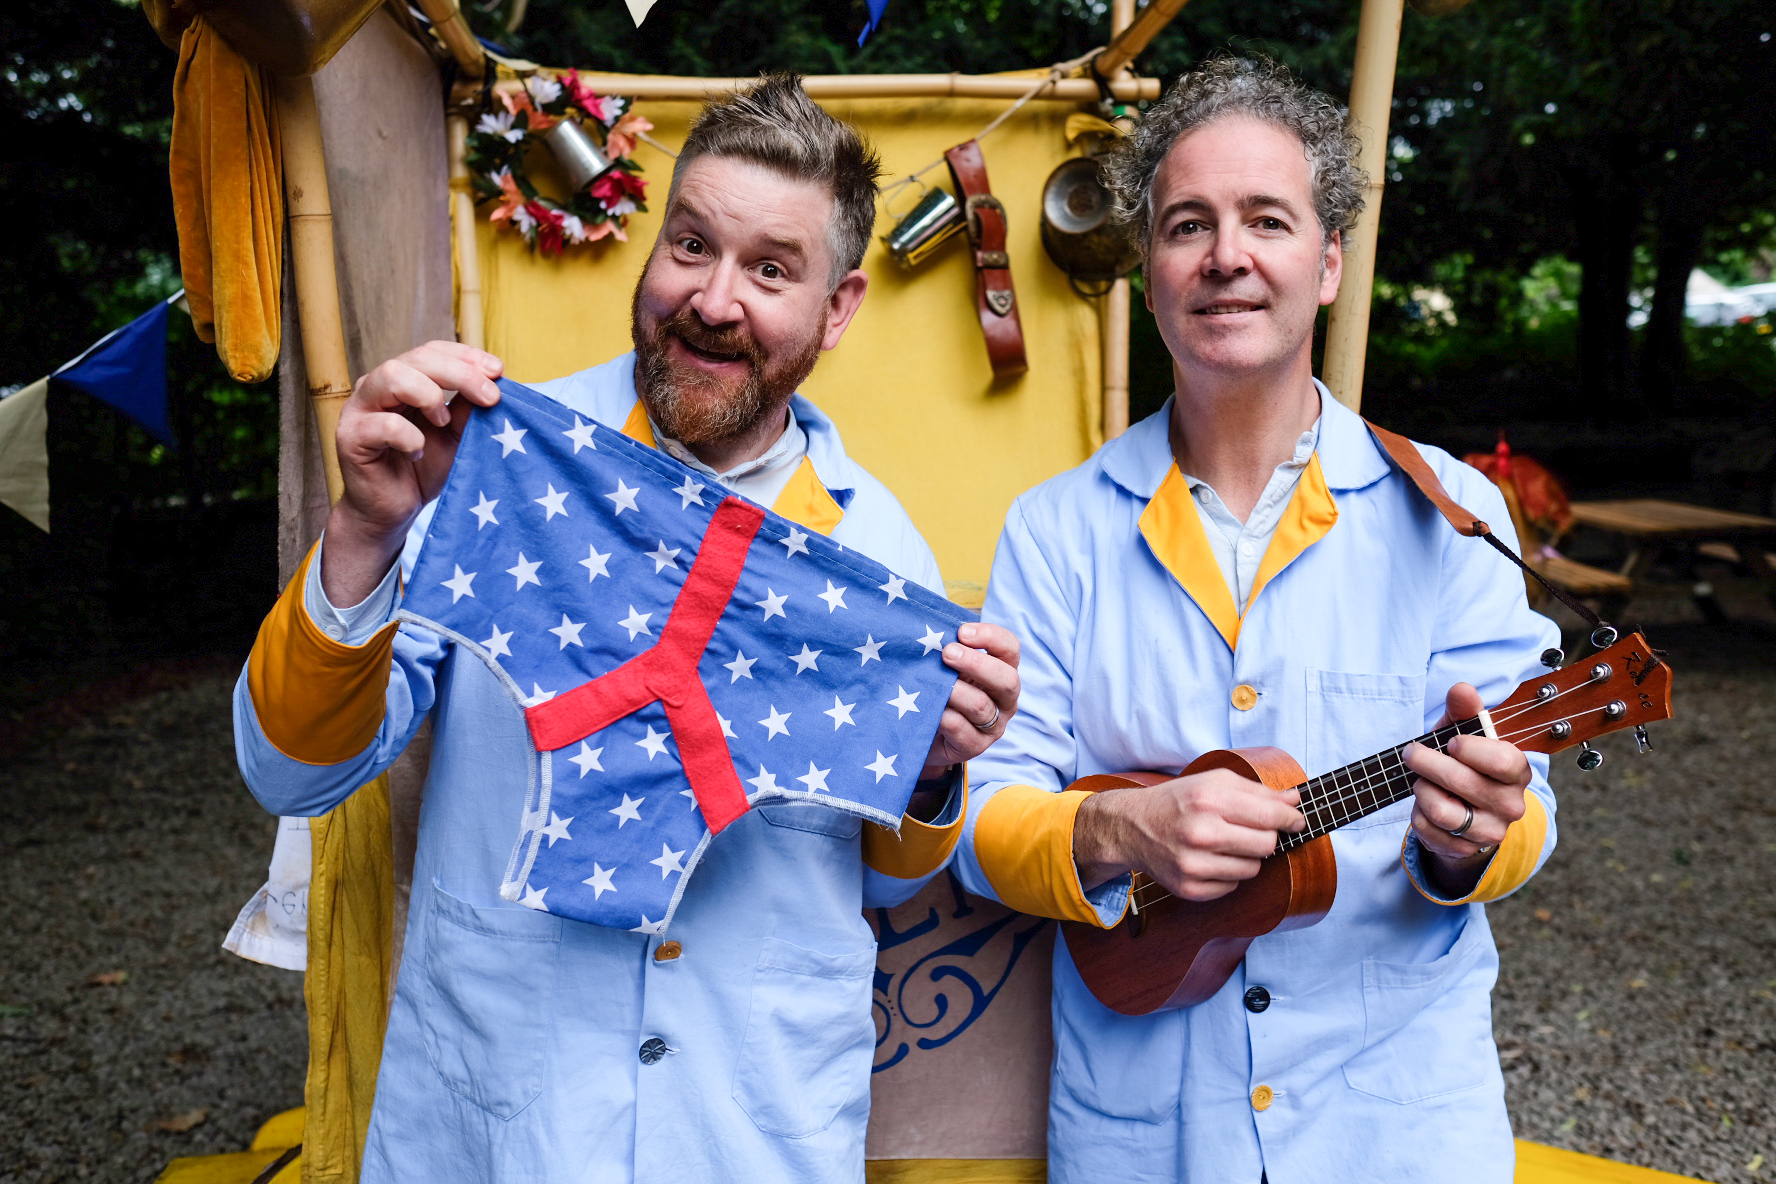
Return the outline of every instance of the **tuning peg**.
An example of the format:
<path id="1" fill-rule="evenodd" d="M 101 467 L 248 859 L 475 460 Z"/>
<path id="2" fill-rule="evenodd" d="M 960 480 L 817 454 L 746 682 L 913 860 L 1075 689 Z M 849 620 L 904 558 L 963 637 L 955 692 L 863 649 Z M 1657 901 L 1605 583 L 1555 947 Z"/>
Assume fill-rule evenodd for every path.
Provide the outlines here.
<path id="1" fill-rule="evenodd" d="M 1634 736 L 1638 752 L 1643 753 L 1651 750 L 1652 746 L 1644 725 L 1637 725 L 1634 732 Z"/>
<path id="2" fill-rule="evenodd" d="M 1551 669 L 1557 669 L 1565 659 L 1563 651 L 1558 648 L 1550 647 L 1542 652 L 1540 659 L 1543 665 Z"/>
<path id="3" fill-rule="evenodd" d="M 1604 760 L 1604 754 L 1598 750 L 1593 748 L 1586 742 L 1581 742 L 1581 751 L 1577 758 L 1577 765 L 1583 771 L 1593 771 L 1600 767 Z"/>
<path id="4" fill-rule="evenodd" d="M 1613 626 L 1605 624 L 1594 630 L 1590 636 L 1591 644 L 1598 650 L 1604 649 L 1616 642 L 1619 636 L 1618 631 Z"/>

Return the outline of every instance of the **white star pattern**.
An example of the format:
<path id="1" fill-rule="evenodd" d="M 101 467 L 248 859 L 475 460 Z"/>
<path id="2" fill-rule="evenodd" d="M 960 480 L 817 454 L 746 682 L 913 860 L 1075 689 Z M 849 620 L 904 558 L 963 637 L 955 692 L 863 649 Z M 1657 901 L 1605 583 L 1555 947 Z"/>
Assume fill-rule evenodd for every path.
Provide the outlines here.
<path id="1" fill-rule="evenodd" d="M 658 922 L 650 921 L 643 912 L 641 916 L 641 923 L 629 931 L 645 934 L 654 935 L 665 932 L 664 919 Z"/>
<path id="2" fill-rule="evenodd" d="M 535 503 L 543 506 L 546 512 L 545 522 L 552 520 L 555 515 L 568 516 L 564 504 L 566 499 L 569 495 L 569 491 L 556 491 L 551 482 L 547 486 L 547 494 L 537 499 L 533 499 Z"/>
<path id="3" fill-rule="evenodd" d="M 460 565 L 454 565 L 455 573 L 454 577 L 449 580 L 441 581 L 442 586 L 450 589 L 452 594 L 453 605 L 465 595 L 474 596 L 471 585 L 473 580 L 478 573 L 465 573 Z"/>
<path id="4" fill-rule="evenodd" d="M 875 772 L 877 784 L 886 776 L 899 776 L 894 767 L 896 756 L 885 756 L 877 749 L 875 761 L 864 766 L 867 770 Z"/>
<path id="5" fill-rule="evenodd" d="M 787 601 L 787 594 L 780 595 L 775 593 L 773 589 L 767 587 L 767 599 L 754 603 L 758 607 L 764 608 L 765 612 L 763 620 L 768 621 L 773 615 L 787 618 L 782 606 Z"/>
<path id="6" fill-rule="evenodd" d="M 736 657 L 728 663 L 722 664 L 724 668 L 731 671 L 730 685 L 743 677 L 750 679 L 754 676 L 749 672 L 758 659 L 749 659 L 745 657 L 742 651 L 736 650 Z"/>
<path id="7" fill-rule="evenodd" d="M 616 891 L 611 881 L 613 869 L 605 869 L 595 861 L 593 875 L 581 882 L 594 889 L 596 902 L 606 891 Z"/>
<path id="8" fill-rule="evenodd" d="M 759 769 L 759 775 L 751 779 L 747 779 L 747 783 L 755 786 L 760 793 L 769 792 L 781 792 L 781 787 L 777 782 L 774 775 L 768 771 L 761 765 Z"/>
<path id="9" fill-rule="evenodd" d="M 583 779 L 591 770 L 604 771 L 600 758 L 604 750 L 602 747 L 593 749 L 583 740 L 580 745 L 580 751 L 568 759 L 580 769 L 580 778 Z"/>
<path id="10" fill-rule="evenodd" d="M 767 728 L 767 742 L 778 734 L 789 735 L 786 723 L 791 713 L 779 713 L 773 704 L 771 705 L 769 718 L 756 722 Z"/>
<path id="11" fill-rule="evenodd" d="M 555 845 L 556 841 L 563 839 L 571 840 L 571 836 L 568 830 L 568 825 L 574 820 L 571 816 L 564 819 L 552 811 L 550 825 L 541 829 L 541 834 L 547 837 L 551 848 Z"/>
<path id="12" fill-rule="evenodd" d="M 650 763 L 655 756 L 666 754 L 665 742 L 671 733 L 656 733 L 650 723 L 647 727 L 647 733 L 644 738 L 635 742 L 636 746 L 643 747 L 648 753 L 648 759 Z"/>
<path id="13" fill-rule="evenodd" d="M 839 608 L 848 608 L 844 601 L 843 596 L 847 588 L 835 588 L 829 578 L 826 582 L 826 591 L 816 595 L 821 599 L 827 602 L 829 609 L 829 614 Z"/>
<path id="14" fill-rule="evenodd" d="M 594 425 L 583 423 L 576 413 L 574 420 L 574 427 L 561 433 L 573 442 L 575 456 L 584 447 L 596 448 L 593 438 Z"/>
<path id="15" fill-rule="evenodd" d="M 607 553 L 598 553 L 595 546 L 589 546 L 589 557 L 576 562 L 580 565 L 586 567 L 589 573 L 588 582 L 594 581 L 598 576 L 603 575 L 609 578 L 607 563 L 611 555 Z"/>
<path id="16" fill-rule="evenodd" d="M 814 762 L 810 761 L 808 774 L 794 779 L 807 785 L 810 792 L 830 791 L 826 783 L 826 778 L 832 769 L 818 769 Z"/>
<path id="17" fill-rule="evenodd" d="M 622 802 L 619 806 L 606 811 L 619 818 L 619 829 L 630 820 L 640 821 L 641 817 L 638 808 L 645 798 L 632 798 L 624 792 Z"/>
<path id="18" fill-rule="evenodd" d="M 888 705 L 895 707 L 898 712 L 897 718 L 902 718 L 909 712 L 918 713 L 916 702 L 920 692 L 909 692 L 897 684 L 897 697 L 887 701 Z"/>
<path id="19" fill-rule="evenodd" d="M 547 911 L 544 899 L 548 887 L 540 889 L 533 889 L 527 882 L 523 897 L 520 904 L 524 907 L 539 911 Z"/>
<path id="20" fill-rule="evenodd" d="M 866 634 L 866 643 L 852 651 L 862 655 L 860 665 L 865 665 L 872 660 L 880 661 L 879 652 L 885 643 L 875 641 L 872 635 Z"/>
<path id="21" fill-rule="evenodd" d="M 627 487 L 619 477 L 616 490 L 612 493 L 604 495 L 607 499 L 613 501 L 615 508 L 613 516 L 619 516 L 625 510 L 637 510 L 636 495 L 639 491 L 639 487 L 633 488 Z"/>
<path id="22" fill-rule="evenodd" d="M 485 493 L 481 491 L 479 504 L 471 508 L 471 512 L 475 514 L 478 519 L 477 532 L 488 524 L 499 525 L 498 519 L 494 516 L 494 511 L 498 504 L 498 500 L 490 500 L 486 498 Z"/>
<path id="23" fill-rule="evenodd" d="M 856 726 L 851 714 L 856 703 L 847 704 L 842 702 L 839 697 L 835 694 L 834 707 L 823 712 L 833 718 L 835 732 L 842 725 L 849 724 Z"/>
<path id="24" fill-rule="evenodd" d="M 533 694 L 522 701 L 522 705 L 527 707 L 536 706 L 551 700 L 556 696 L 556 692 L 543 690 L 539 685 L 533 682 Z"/>
<path id="25" fill-rule="evenodd" d="M 680 487 L 675 487 L 670 491 L 682 497 L 681 509 L 687 509 L 692 504 L 703 505 L 702 493 L 706 486 L 687 475 Z"/>
<path id="26" fill-rule="evenodd" d="M 662 852 L 660 857 L 646 862 L 661 868 L 662 881 L 669 875 L 676 872 L 682 875 L 684 871 L 681 861 L 684 851 L 674 851 L 666 844 L 662 842 Z"/>
<path id="27" fill-rule="evenodd" d="M 668 549 L 663 540 L 659 542 L 657 551 L 644 553 L 649 558 L 653 560 L 655 565 L 655 575 L 668 568 L 677 569 L 676 558 L 680 552 L 679 548 Z"/>
<path id="28" fill-rule="evenodd" d="M 583 647 L 583 643 L 580 638 L 580 633 L 585 626 L 585 622 L 575 623 L 570 620 L 566 614 L 562 614 L 561 624 L 546 631 L 558 636 L 560 644 L 557 649 L 564 649 L 570 644 Z"/>
<path id="29" fill-rule="evenodd" d="M 717 718 L 724 737 L 732 739 L 738 739 L 732 728 L 732 721 L 723 717 L 717 712 Z M 681 791 L 687 796 L 694 798 L 695 794 L 691 791 Z"/>
<path id="30" fill-rule="evenodd" d="M 495 623 L 491 623 L 492 632 L 491 636 L 480 643 L 490 657 L 513 656 L 508 644 L 513 632 L 501 632 Z"/>
<path id="31" fill-rule="evenodd" d="M 629 616 L 617 622 L 622 627 L 627 628 L 629 635 L 629 640 L 633 641 L 638 635 L 644 634 L 652 636 L 651 630 L 647 628 L 647 623 L 653 613 L 638 613 L 632 604 L 629 607 Z"/>
<path id="32" fill-rule="evenodd" d="M 541 565 L 540 561 L 527 561 L 521 550 L 518 555 L 517 566 L 506 570 L 508 574 L 513 575 L 516 579 L 515 591 L 523 588 L 527 583 L 542 586 L 536 574 Z"/>
<path id="33" fill-rule="evenodd" d="M 808 554 L 806 543 L 808 535 L 791 525 L 787 537 L 778 542 L 786 547 L 786 559 L 798 554 Z"/>
<path id="34" fill-rule="evenodd" d="M 786 655 L 797 665 L 796 675 L 798 675 L 808 669 L 812 669 L 818 672 L 817 660 L 823 651 L 811 650 L 805 642 L 799 654 Z"/>
<path id="35" fill-rule="evenodd" d="M 916 640 L 923 646 L 923 655 L 928 655 L 943 648 L 943 639 L 941 634 L 927 626 L 925 634 Z"/>
<path id="36" fill-rule="evenodd" d="M 901 577 L 891 575 L 886 583 L 878 587 L 887 594 L 886 604 L 891 605 L 895 599 L 907 599 L 904 591 L 905 579 Z"/>
<path id="37" fill-rule="evenodd" d="M 527 429 L 520 429 L 513 426 L 509 418 L 504 420 L 504 430 L 500 433 L 494 434 L 490 437 L 502 446 L 502 459 L 509 456 L 513 451 L 527 454 L 521 442 L 523 437 L 527 434 Z"/>

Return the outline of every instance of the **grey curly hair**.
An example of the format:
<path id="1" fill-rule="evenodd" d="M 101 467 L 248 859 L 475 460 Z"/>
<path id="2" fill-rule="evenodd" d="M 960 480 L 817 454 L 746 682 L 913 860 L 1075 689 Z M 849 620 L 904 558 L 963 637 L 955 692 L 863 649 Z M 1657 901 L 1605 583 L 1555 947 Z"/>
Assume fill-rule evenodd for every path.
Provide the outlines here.
<path id="1" fill-rule="evenodd" d="M 1328 96 L 1297 81 L 1284 66 L 1268 58 L 1214 57 L 1183 76 L 1146 114 L 1136 129 L 1104 158 L 1103 172 L 1116 200 L 1118 217 L 1129 227 L 1145 259 L 1149 249 L 1154 215 L 1153 188 L 1158 170 L 1174 144 L 1187 133 L 1220 118 L 1237 115 L 1259 119 L 1291 132 L 1302 142 L 1308 162 L 1315 209 L 1325 244 L 1339 231 L 1348 236 L 1364 206 L 1368 176 L 1357 164 L 1361 144 L 1342 108 Z"/>

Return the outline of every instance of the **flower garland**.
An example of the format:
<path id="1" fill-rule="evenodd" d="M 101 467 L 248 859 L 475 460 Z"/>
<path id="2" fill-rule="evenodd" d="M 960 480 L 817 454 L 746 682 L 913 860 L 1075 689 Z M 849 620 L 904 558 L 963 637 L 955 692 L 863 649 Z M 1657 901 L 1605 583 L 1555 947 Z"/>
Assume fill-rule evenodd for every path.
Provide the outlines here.
<path id="1" fill-rule="evenodd" d="M 548 257 L 561 254 L 569 244 L 584 244 L 609 236 L 625 242 L 627 215 L 644 210 L 646 182 L 637 175 L 642 167 L 630 158 L 638 135 L 653 129 L 651 122 L 629 111 L 629 99 L 598 95 L 571 69 L 558 79 L 536 73 L 525 80 L 522 89 L 503 87 L 492 90 L 488 106 L 469 135 L 467 160 L 477 201 L 498 200 L 489 220 L 518 232 L 531 247 Z M 562 203 L 542 195 L 526 176 L 525 159 L 533 140 L 563 121 L 578 116 L 583 124 L 594 121 L 603 129 L 604 148 L 615 167 Z"/>

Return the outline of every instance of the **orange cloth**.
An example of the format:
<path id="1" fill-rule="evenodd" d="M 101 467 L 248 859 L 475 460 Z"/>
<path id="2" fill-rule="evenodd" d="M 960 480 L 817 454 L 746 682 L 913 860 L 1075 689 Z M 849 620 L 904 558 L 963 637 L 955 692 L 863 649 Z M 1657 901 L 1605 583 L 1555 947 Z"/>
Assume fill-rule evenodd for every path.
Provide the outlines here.
<path id="1" fill-rule="evenodd" d="M 1493 453 L 1471 453 L 1463 458 L 1465 462 L 1483 472 L 1497 485 L 1509 488 L 1515 493 L 1525 519 L 1548 541 L 1559 539 L 1573 525 L 1573 515 L 1568 495 L 1561 480 L 1540 463 L 1526 456 L 1513 455 L 1501 431 L 1497 447 Z"/>
<path id="2" fill-rule="evenodd" d="M 271 375 L 280 349 L 280 311 L 284 208 L 278 125 L 266 74 L 241 56 L 201 16 L 192 20 L 181 36 L 175 82 L 169 170 L 184 283 L 196 332 L 203 341 L 216 343 L 219 356 L 236 381 L 259 382 Z"/>

